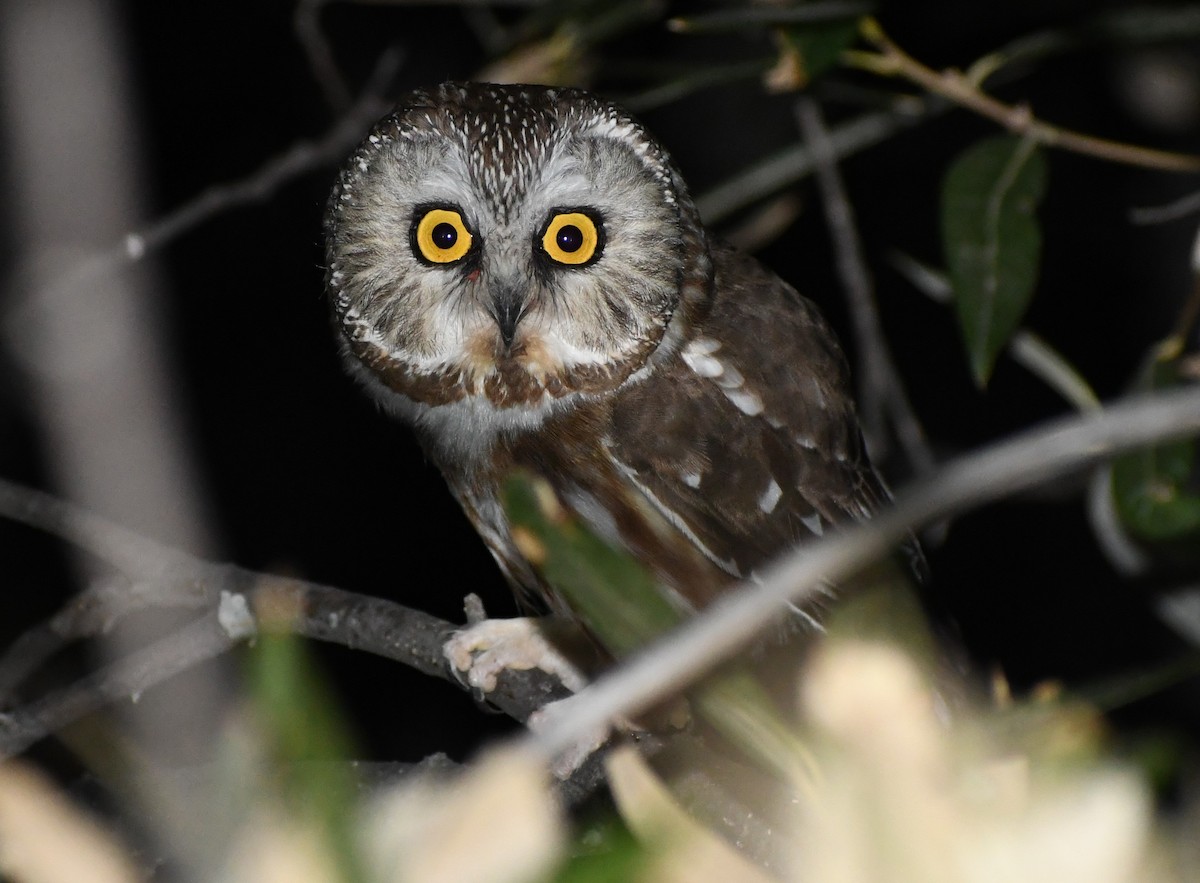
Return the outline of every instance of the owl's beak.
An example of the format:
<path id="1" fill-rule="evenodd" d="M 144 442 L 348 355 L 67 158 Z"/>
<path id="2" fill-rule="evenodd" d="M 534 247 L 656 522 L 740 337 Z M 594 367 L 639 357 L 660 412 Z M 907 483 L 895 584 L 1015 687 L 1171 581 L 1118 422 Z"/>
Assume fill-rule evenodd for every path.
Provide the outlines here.
<path id="1" fill-rule="evenodd" d="M 510 349 L 515 336 L 517 326 L 524 313 L 524 298 L 516 286 L 500 285 L 493 288 L 492 293 L 492 314 L 497 323 L 504 346 L 506 350 Z"/>

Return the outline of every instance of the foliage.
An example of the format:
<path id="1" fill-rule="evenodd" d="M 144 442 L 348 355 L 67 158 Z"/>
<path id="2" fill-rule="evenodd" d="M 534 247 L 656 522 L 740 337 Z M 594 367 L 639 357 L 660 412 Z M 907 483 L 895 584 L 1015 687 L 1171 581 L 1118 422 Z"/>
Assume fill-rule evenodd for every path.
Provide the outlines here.
<path id="1" fill-rule="evenodd" d="M 321 881 L 517 881 L 835 879 L 956 880 L 1008 879 L 1187 880 L 1183 839 L 1156 809 L 1151 788 L 1196 749 L 1184 739 L 1166 740 L 1148 775 L 1109 735 L 1102 715 L 1070 691 L 1045 690 L 1013 702 L 1001 677 L 985 699 L 972 683 L 931 670 L 926 643 L 885 613 L 894 641 L 843 620 L 788 685 L 800 708 L 797 720 L 782 714 L 746 670 L 733 669 L 689 694 L 695 712 L 785 789 L 784 807 L 751 805 L 751 815 L 770 813 L 786 860 L 766 871 L 688 812 L 677 786 L 630 751 L 615 752 L 606 763 L 615 811 L 586 826 L 563 811 L 543 764 L 519 748 L 488 751 L 455 777 L 424 771 L 369 793 L 344 761 L 355 752 L 333 695 L 298 641 L 264 630 L 250 654 L 245 697 L 221 729 L 229 744 L 211 778 L 228 787 L 194 796 L 225 833 L 185 858 L 199 879 Z M 1200 172 L 1198 157 L 1063 127 L 1036 114 L 1024 98 L 1046 66 L 1089 45 L 1120 59 L 1146 47 L 1186 45 L 1200 35 L 1196 4 L 1074 11 L 974 60 L 955 44 L 928 53 L 956 66 L 941 71 L 899 45 L 921 45 L 921 34 L 902 13 L 861 2 L 727 3 L 679 11 L 662 2 L 580 0 L 563 3 L 461 4 L 462 33 L 475 35 L 481 66 L 454 75 L 595 86 L 646 115 L 692 99 L 733 106 L 771 94 L 779 102 L 761 130 L 791 132 L 698 199 L 708 222 L 749 248 L 771 247 L 796 219 L 795 185 L 815 169 L 836 181 L 848 156 L 906 134 L 940 165 L 941 189 L 927 187 L 944 268 L 908 260 L 911 281 L 954 314 L 963 359 L 943 374 L 974 382 L 984 410 L 1011 360 L 1084 411 L 1102 407 L 1088 372 L 1071 364 L 1069 332 L 1088 333 L 1084 314 L 1041 337 L 1022 326 L 1040 307 L 1073 294 L 1043 283 L 1043 260 L 1078 231 L 1043 226 L 1041 214 L 1066 178 L 1103 161 L 1170 174 Z M 508 498 L 524 549 L 615 658 L 632 658 L 683 619 L 641 567 L 571 521 L 538 483 L 517 479 Z M 1099 544 L 1115 561 L 1123 544 L 1135 548 L 1136 576 L 1194 580 L 1200 507 L 1196 441 L 1185 438 L 1119 457 L 1092 500 Z M 23 761 L 0 768 L 0 873 L 17 881 L 104 880 L 140 880 L 144 858 Z M 261 199 L 296 174 L 349 151 L 336 125 L 317 145 L 303 142 L 244 182 L 210 191 L 122 241 L 78 272 L 90 279 L 140 260 L 210 217 Z M 850 304 L 866 423 L 901 474 L 922 472 L 934 457 L 878 330 L 882 321 L 868 291 L 865 306 Z M 340 70 L 333 56 L 360 57 L 358 44 L 337 45 L 337 16 L 367 4 L 299 0 L 295 13 L 300 41 L 339 120 L 357 124 L 372 102 L 349 108 L 357 74 Z M 1195 385 L 1200 285 L 1192 286 L 1168 335 L 1149 346 L 1134 391 Z M 792 131 L 791 95 L 812 99 L 829 118 L 827 154 Z M 831 188 L 831 236 L 842 267 L 854 264 L 854 205 Z M 926 124 L 949 112 L 978 119 L 974 134 L 944 142 Z M 742 138 L 736 120 L 727 135 L 695 140 L 714 154 L 755 141 L 758 130 Z M 890 349 L 921 350 L 938 331 L 933 320 Z M 128 799 L 130 816 L 153 817 L 155 804 Z M 1181 793 L 1181 813 L 1196 812 L 1194 794 Z M 1134 316 L 1145 294 L 1139 289 L 1123 309 Z M 1178 244 L 1166 258 L 1184 267 L 1188 257 Z M 384 684 L 375 701 L 403 704 Z M 1190 657 L 1169 672 L 1195 671 Z M 1080 299 L 1082 314 L 1104 306 Z"/>
<path id="2" fill-rule="evenodd" d="M 1035 290 L 1040 255 L 1040 234 L 1034 213 L 1045 186 L 1045 162 L 1034 141 L 1002 136 L 982 141 L 963 153 L 947 171 L 942 193 L 942 234 L 962 334 L 970 356 L 971 370 L 978 384 L 985 385 L 998 355 L 1016 331 Z"/>

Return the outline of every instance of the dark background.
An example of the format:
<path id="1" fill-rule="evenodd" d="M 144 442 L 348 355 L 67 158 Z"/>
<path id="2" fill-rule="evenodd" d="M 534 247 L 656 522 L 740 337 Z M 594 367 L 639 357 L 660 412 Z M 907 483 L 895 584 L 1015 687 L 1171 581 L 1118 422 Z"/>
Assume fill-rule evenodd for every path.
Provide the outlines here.
<path id="1" fill-rule="evenodd" d="M 385 418 L 343 374 L 335 354 L 322 295 L 320 218 L 334 167 L 298 177 L 260 204 L 229 211 L 172 241 L 159 255 L 165 282 L 160 294 L 178 395 L 222 557 L 248 567 L 291 573 L 460 619 L 462 595 L 477 591 L 493 616 L 513 613 L 508 593 L 486 552 L 405 429 Z M 934 575 L 930 603 L 959 628 L 964 645 L 981 667 L 1001 667 L 1019 690 L 1048 677 L 1084 685 L 1172 658 L 1185 648 L 1153 615 L 1149 598 L 1176 578 L 1122 579 L 1107 564 L 1085 519 L 1081 479 L 964 516 L 928 552 Z M 293 3 L 187 3 L 120 3 L 135 91 L 152 219 L 212 184 L 245 176 L 298 139 L 322 133 L 333 119 L 292 31 Z M 1191 285 L 1187 262 L 1196 218 L 1148 228 L 1130 224 L 1129 208 L 1166 202 L 1196 188 L 1195 178 L 1124 167 L 1052 151 L 1048 192 L 1040 212 L 1046 244 L 1040 286 L 1026 323 L 1067 355 L 1104 399 L 1122 393 L 1151 343 L 1166 334 Z M 1068 409 L 1054 393 L 1005 357 L 986 393 L 972 385 L 951 313 L 912 288 L 887 263 L 894 250 L 939 265 L 938 188 L 941 175 L 954 155 L 995 127 L 956 110 L 844 163 L 889 340 L 916 409 L 938 456 L 946 458 Z M 368 756 L 411 760 L 440 749 L 459 757 L 507 722 L 481 713 L 461 691 L 359 653 L 319 649 Z M 1156 125 L 1124 93 L 1131 66 L 1160 57 L 1200 58 L 1195 41 L 1138 47 L 1095 45 L 1023 69 L 997 92 L 1005 101 L 1028 101 L 1045 120 L 1108 137 L 1180 150 L 1200 150 L 1197 129 Z M 696 194 L 797 138 L 790 97 L 765 95 L 756 82 L 744 79 L 648 112 L 643 119 L 672 152 Z M 395 91 L 448 78 L 469 78 L 488 59 L 457 7 L 346 5 L 329 5 L 321 16 L 337 60 L 356 89 L 386 46 L 404 47 Z M 956 4 L 917 2 L 883 4 L 879 16 L 891 36 L 932 67 L 959 66 L 1028 32 L 1078 23 L 1121 3 L 991 0 Z M 8 640 L 61 605 L 75 586 L 57 543 L 4 524 L 0 529 L 0 639 Z M 659 20 L 602 44 L 593 85 L 618 99 L 648 85 L 630 67 L 639 59 L 702 61 L 771 55 L 763 37 L 692 37 L 668 33 Z M 807 181 L 797 187 L 805 211 L 760 257 L 822 307 L 853 349 L 818 199 Z M 54 488 L 19 371 L 0 376 L 0 475 L 71 496 L 71 488 Z M 1198 699 L 1187 685 L 1131 705 L 1115 717 L 1131 733 L 1162 726 L 1196 731 Z M 821 85 L 886 89 L 901 85 L 844 73 Z M 23 243 L 5 234 L 0 255 L 10 267 L 19 260 Z M 830 98 L 825 110 L 834 122 L 861 109 Z M 903 484 L 905 465 L 892 461 L 893 484 Z"/>

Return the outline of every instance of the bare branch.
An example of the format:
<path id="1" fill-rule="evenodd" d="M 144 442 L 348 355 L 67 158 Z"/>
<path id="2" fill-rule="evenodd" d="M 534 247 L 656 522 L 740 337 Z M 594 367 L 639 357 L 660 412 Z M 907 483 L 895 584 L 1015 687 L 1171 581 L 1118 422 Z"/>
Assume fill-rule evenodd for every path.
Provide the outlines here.
<path id="1" fill-rule="evenodd" d="M 69 271 L 55 286 L 66 288 L 80 286 L 96 278 L 110 274 L 126 264 L 139 261 L 206 221 L 237 207 L 267 200 L 283 185 L 308 171 L 339 162 L 362 137 L 368 127 L 387 110 L 388 104 L 380 95 L 395 76 L 400 64 L 401 54 L 398 50 L 390 50 L 382 55 L 363 95 L 320 139 L 299 141 L 282 154 L 269 160 L 249 176 L 240 180 L 210 187 L 192 199 L 143 228 L 127 233 L 119 245 L 90 257 Z"/>
<path id="2" fill-rule="evenodd" d="M 302 0 L 297 4 L 293 17 L 293 27 L 296 37 L 307 57 L 314 78 L 324 93 L 327 102 L 335 112 L 343 113 L 351 101 L 349 88 L 333 57 L 331 48 L 320 24 L 320 12 L 328 0 Z"/>
<path id="3" fill-rule="evenodd" d="M 1168 204 L 1160 206 L 1133 208 L 1130 213 L 1132 223 L 1140 225 L 1150 225 L 1164 223 L 1182 218 L 1193 213 L 1200 212 L 1200 191 L 1196 191 Z"/>
<path id="4" fill-rule="evenodd" d="M 467 689 L 449 668 L 441 649 L 456 625 L 390 601 L 295 579 L 260 574 L 230 566 L 197 561 L 196 581 L 205 583 L 205 591 L 220 598 L 210 609 L 183 629 L 94 673 L 67 688 L 0 717 L 0 758 L 18 753 L 37 740 L 111 702 L 135 696 L 181 672 L 225 652 L 254 634 L 260 613 L 287 609 L 289 616 L 270 615 L 270 622 L 284 624 L 295 634 L 388 658 Z M 497 690 L 486 695 L 489 703 L 520 722 L 545 704 L 568 694 L 555 678 L 538 670 L 504 672 Z M 46 626 L 41 626 L 29 635 L 45 635 Z"/>
<path id="5" fill-rule="evenodd" d="M 322 166 L 341 162 L 350 149 L 360 141 L 369 125 L 386 111 L 388 105 L 380 96 L 398 71 L 402 56 L 399 50 L 391 49 L 381 56 L 362 97 L 342 115 L 320 139 L 299 141 L 282 154 L 268 161 L 252 174 L 242 180 L 210 187 L 191 200 L 142 230 L 128 234 L 125 238 L 125 252 L 130 258 L 138 259 L 205 221 L 232 208 L 268 199 L 284 184 L 305 173 Z"/>
<path id="6" fill-rule="evenodd" d="M 833 144 L 816 100 L 802 96 L 796 103 L 797 117 L 804 140 L 810 152 L 823 202 L 827 224 L 835 246 L 838 269 L 854 323 L 858 357 L 859 400 L 865 437 L 874 457 L 886 457 L 888 442 L 885 421 L 890 418 L 909 462 L 918 475 L 928 474 L 934 467 L 934 457 L 902 383 L 881 325 L 870 276 L 856 227 L 853 211 L 839 172 Z"/>
<path id="7" fill-rule="evenodd" d="M 795 7 L 776 5 L 734 8 L 674 18 L 667 21 L 667 29 L 680 33 L 710 33 L 769 27 L 821 24 L 852 19 L 872 11 L 875 4 L 859 0 L 826 0 L 826 2 L 811 2 Z"/>
<path id="8" fill-rule="evenodd" d="M 0 716 L 0 758 L 12 757 L 47 735 L 60 729 L 105 705 L 120 699 L 136 700 L 142 691 L 227 650 L 236 640 L 222 628 L 215 615 L 206 615 L 183 629 L 129 656 L 117 663 L 94 672 L 73 685 L 14 712 Z"/>
<path id="9" fill-rule="evenodd" d="M 888 37 L 876 20 L 866 17 L 861 28 L 863 37 L 878 48 L 878 53 L 849 52 L 845 57 L 848 61 L 882 76 L 898 76 L 995 122 L 1013 133 L 1029 137 L 1046 146 L 1061 148 L 1100 159 L 1165 171 L 1182 172 L 1200 172 L 1200 156 L 1165 151 L 1118 142 L 1055 126 L 1035 117 L 1027 106 L 1005 104 L 979 89 L 978 79 L 956 70 L 935 71 L 910 56 Z M 985 74 L 993 68 L 985 61 Z"/>
<path id="10" fill-rule="evenodd" d="M 869 522 L 849 526 L 787 556 L 761 576 L 763 581 L 727 593 L 706 611 L 579 694 L 561 716 L 548 715 L 547 725 L 522 740 L 521 746 L 548 759 L 576 743 L 580 738 L 620 716 L 631 716 L 660 699 L 682 689 L 747 644 L 785 610 L 786 603 L 802 604 L 829 583 L 837 584 L 889 550 L 922 525 L 971 509 L 1139 446 L 1200 433 L 1200 388 L 1192 388 L 1122 401 L 1096 413 L 1061 418 L 943 465 L 935 475 L 898 494 L 895 505 Z"/>
<path id="11" fill-rule="evenodd" d="M 705 223 L 711 225 L 767 196 L 804 178 L 814 170 L 813 156 L 806 145 L 794 145 L 767 158 L 736 175 L 696 199 L 696 205 Z M 835 156 L 840 159 L 854 154 L 877 144 L 949 106 L 944 102 L 906 98 L 896 102 L 894 110 L 864 114 L 831 130 L 829 134 Z"/>
<path id="12" fill-rule="evenodd" d="M 230 565 L 206 561 L 162 545 L 44 493 L 0 480 L 0 515 L 33 526 L 77 544 L 120 570 L 129 582 L 101 584 L 77 597 L 49 622 L 35 627 L 16 641 L 0 659 L 0 702 L 10 697 L 27 676 L 69 642 L 104 631 L 125 614 L 154 606 L 204 610 L 203 615 L 179 632 L 88 677 L 61 692 L 6 715 L 0 728 L 0 754 L 16 752 L 57 728 L 116 699 L 139 693 L 198 663 L 223 653 L 252 634 L 259 614 L 285 609 L 290 615 L 282 621 L 295 634 L 376 654 L 464 687 L 443 657 L 442 645 L 458 626 L 400 604 L 306 581 L 258 573 Z M 487 701 L 521 722 L 546 703 L 568 694 L 555 677 L 536 671 L 505 673 Z M 230 612 L 244 611 L 244 623 Z"/>
<path id="13" fill-rule="evenodd" d="M 1010 352 L 1014 360 L 1023 366 L 1079 411 L 1096 411 L 1102 408 L 1101 402 L 1082 374 L 1057 351 L 1039 336 L 1027 329 L 1021 327 L 1013 336 L 1010 346 Z"/>

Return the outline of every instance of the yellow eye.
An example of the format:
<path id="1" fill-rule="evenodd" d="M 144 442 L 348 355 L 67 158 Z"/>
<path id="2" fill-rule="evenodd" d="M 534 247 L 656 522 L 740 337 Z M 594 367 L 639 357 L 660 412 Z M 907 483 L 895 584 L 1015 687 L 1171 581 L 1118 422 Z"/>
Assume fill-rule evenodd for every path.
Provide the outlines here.
<path id="1" fill-rule="evenodd" d="M 468 253 L 472 243 L 472 237 L 458 211 L 447 209 L 435 208 L 429 210 L 421 217 L 414 230 L 413 236 L 415 245 L 420 256 L 431 262 L 440 264 L 458 261 Z"/>
<path id="2" fill-rule="evenodd" d="M 583 265 L 596 256 L 601 246 L 601 231 L 591 217 L 581 212 L 562 212 L 552 217 L 541 239 L 542 248 L 549 257 L 559 263 L 570 265 Z"/>

